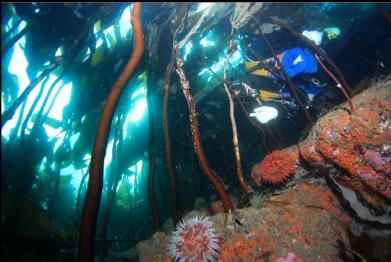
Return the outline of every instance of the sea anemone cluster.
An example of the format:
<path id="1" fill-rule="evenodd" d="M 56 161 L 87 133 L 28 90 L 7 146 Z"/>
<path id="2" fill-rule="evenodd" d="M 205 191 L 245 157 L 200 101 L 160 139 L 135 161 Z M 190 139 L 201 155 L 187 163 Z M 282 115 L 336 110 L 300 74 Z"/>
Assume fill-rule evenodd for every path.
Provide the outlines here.
<path id="1" fill-rule="evenodd" d="M 279 184 L 287 180 L 290 175 L 294 173 L 299 162 L 299 156 L 297 146 L 293 146 L 280 150 L 273 151 L 272 153 L 267 155 L 262 162 L 254 166 L 252 173 L 252 177 L 255 183 L 259 186 L 264 182 L 275 185 Z"/>
<path id="2" fill-rule="evenodd" d="M 182 221 L 177 225 L 176 229 L 172 234 L 169 243 L 168 250 L 171 257 L 174 261 L 183 262 L 187 262 L 216 261 L 218 257 L 218 253 L 220 250 L 220 244 L 212 223 L 207 217 L 197 216 Z"/>

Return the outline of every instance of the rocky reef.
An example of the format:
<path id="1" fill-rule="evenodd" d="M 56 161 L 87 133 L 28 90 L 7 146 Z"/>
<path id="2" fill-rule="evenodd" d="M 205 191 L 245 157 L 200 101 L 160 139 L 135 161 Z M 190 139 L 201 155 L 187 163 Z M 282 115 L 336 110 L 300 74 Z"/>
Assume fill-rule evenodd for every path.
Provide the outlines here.
<path id="1" fill-rule="evenodd" d="M 269 182 L 274 181 L 284 182 L 280 176 L 286 177 L 295 173 L 295 162 L 292 157 L 297 149 L 302 164 L 306 164 L 316 169 L 326 169 L 327 177 L 358 216 L 362 220 L 384 224 L 391 224 L 391 135 L 390 117 L 391 107 L 391 78 L 389 77 L 382 81 L 373 82 L 372 86 L 353 98 L 355 110 L 353 114 L 346 103 L 342 104 L 319 119 L 312 128 L 307 137 L 296 146 L 292 146 L 285 149 L 273 152 L 267 156 L 261 163 L 256 165 L 253 171 L 254 182 L 259 185 L 259 181 Z"/>
<path id="2" fill-rule="evenodd" d="M 391 147 L 391 128 L 390 123 L 391 101 L 391 78 L 389 77 L 382 81 L 375 82 L 371 87 L 354 97 L 353 102 L 357 112 L 351 114 L 346 104 L 339 106 L 318 120 L 305 140 L 298 144 L 300 156 L 312 166 L 331 167 L 335 168 L 334 174 L 330 176 L 331 180 L 339 189 L 360 217 L 365 220 L 377 221 L 384 224 L 391 223 Z M 371 212 L 365 212 L 359 208 L 358 201 L 369 208 Z"/>
<path id="3" fill-rule="evenodd" d="M 227 229 L 226 213 L 218 213 L 210 218 L 220 239 L 221 248 L 218 261 L 274 261 L 294 255 L 295 259 L 302 261 L 338 261 L 339 246 L 349 247 L 349 243 L 346 228 L 350 222 L 350 218 L 338 205 L 338 201 L 327 187 L 320 185 L 303 183 L 289 188 L 284 194 L 275 196 L 268 199 L 259 199 L 260 195 L 254 196 L 251 207 L 237 210 L 235 215 L 236 219 L 233 232 Z M 137 245 L 137 249 L 140 261 L 170 261 L 167 248 L 170 235 L 166 232 L 158 232 L 149 240 L 141 242 Z M 191 217 L 197 215 L 207 215 L 205 211 L 199 210 L 188 213 L 185 217 Z"/>
<path id="4" fill-rule="evenodd" d="M 255 192 L 247 207 L 235 209 L 232 220 L 216 202 L 200 205 L 197 209 L 188 213 L 185 218 L 197 216 L 209 216 L 219 241 L 219 252 L 218 261 L 352 261 L 356 259 L 375 261 L 391 261 L 391 185 L 391 150 L 390 146 L 391 136 L 390 116 L 391 108 L 391 75 L 385 79 L 374 81 L 371 86 L 352 99 L 355 109 L 354 114 L 347 103 L 339 105 L 319 119 L 305 138 L 297 144 L 278 151 L 274 151 L 253 167 L 252 178 L 257 186 L 272 184 L 271 191 Z M 139 243 L 131 252 L 141 261 L 170 261 L 168 246 L 170 236 L 174 228 L 172 223 L 162 232 L 158 232 L 150 239 Z M 232 197 L 234 203 L 237 208 L 240 201 Z"/>

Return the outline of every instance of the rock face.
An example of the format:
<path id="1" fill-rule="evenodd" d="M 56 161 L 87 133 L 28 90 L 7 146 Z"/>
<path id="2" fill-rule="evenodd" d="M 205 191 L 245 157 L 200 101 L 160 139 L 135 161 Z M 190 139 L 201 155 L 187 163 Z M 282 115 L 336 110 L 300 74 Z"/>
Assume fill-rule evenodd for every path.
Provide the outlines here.
<path id="1" fill-rule="evenodd" d="M 290 261 L 280 259 L 295 256 L 294 261 L 342 261 L 338 254 L 338 243 L 349 248 L 349 242 L 346 227 L 350 222 L 350 217 L 338 207 L 338 199 L 325 187 L 312 184 L 300 184 L 290 188 L 281 195 L 271 197 L 260 206 L 237 210 L 242 225 L 237 227 L 237 232 L 232 236 L 224 235 L 224 242 L 220 256 L 219 261 L 277 261 L 278 257 L 281 261 Z"/>
<path id="2" fill-rule="evenodd" d="M 391 102 L 391 76 L 384 81 L 379 81 L 352 99 L 356 112 L 351 114 L 346 103 L 341 105 L 318 120 L 305 140 L 298 145 L 300 156 L 314 166 L 335 166 L 339 172 L 333 177 L 339 187 L 349 189 L 355 192 L 365 205 L 370 205 L 375 214 L 384 214 L 390 210 L 391 196 L 391 128 L 390 124 Z"/>
<path id="3" fill-rule="evenodd" d="M 294 256 L 297 261 L 341 261 L 338 248 L 350 248 L 346 228 L 350 222 L 350 217 L 339 208 L 338 201 L 328 188 L 320 185 L 312 184 L 300 184 L 289 188 L 284 194 L 272 197 L 256 206 L 236 210 L 236 216 L 240 222 L 236 224 L 234 232 L 227 230 L 227 223 L 226 214 L 220 213 L 210 217 L 221 243 L 218 261 L 276 261 L 279 257 L 280 259 Z M 170 233 L 157 232 L 150 240 L 140 242 L 137 246 L 140 261 L 170 261 L 167 249 Z M 185 217 L 196 214 L 193 212 Z"/>
<path id="4" fill-rule="evenodd" d="M 367 89 L 352 99 L 355 109 L 354 113 L 350 112 L 350 106 L 346 103 L 342 104 L 319 119 L 312 128 L 307 138 L 296 146 L 292 146 L 282 150 L 271 152 L 261 163 L 254 166 L 252 176 L 255 183 L 259 186 L 261 181 L 281 181 L 280 177 L 293 173 L 294 162 L 290 161 L 294 155 L 294 151 L 297 147 L 300 158 L 314 167 L 335 168 L 335 174 L 331 176 L 331 180 L 356 212 L 361 219 L 384 224 L 391 224 L 391 128 L 390 124 L 391 104 L 391 75 L 386 80 L 374 82 L 371 87 Z"/>

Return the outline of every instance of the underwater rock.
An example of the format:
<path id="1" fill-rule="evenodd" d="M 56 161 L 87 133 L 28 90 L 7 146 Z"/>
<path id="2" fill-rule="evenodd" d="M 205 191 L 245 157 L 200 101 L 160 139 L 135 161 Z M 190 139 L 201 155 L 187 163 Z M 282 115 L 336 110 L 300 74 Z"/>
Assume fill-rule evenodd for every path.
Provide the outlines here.
<path id="1" fill-rule="evenodd" d="M 225 212 L 225 209 L 223 205 L 222 201 L 219 200 L 208 203 L 205 207 L 205 211 L 209 214 L 207 215 L 214 215 L 218 213 L 222 213 Z"/>
<path id="2" fill-rule="evenodd" d="M 254 166 L 252 172 L 252 177 L 256 185 L 259 186 L 264 182 L 275 185 L 279 184 L 283 182 L 289 178 L 295 171 L 299 162 L 299 156 L 297 146 L 293 146 L 280 150 L 276 150 L 269 154 L 264 158 L 262 162 Z"/>
<path id="3" fill-rule="evenodd" d="M 338 255 L 338 242 L 349 246 L 347 235 L 345 228 L 350 222 L 350 217 L 339 208 L 337 199 L 326 187 L 309 184 L 300 184 L 290 188 L 282 194 L 269 198 L 261 208 L 254 207 L 238 210 L 238 216 L 242 225 L 237 227 L 237 233 L 233 236 L 224 235 L 224 241 L 219 261 L 229 261 L 233 256 L 239 261 L 258 261 L 257 259 L 268 261 L 275 261 L 280 257 L 289 257 L 289 253 L 294 253 L 297 261 L 343 261 Z"/>
<path id="4" fill-rule="evenodd" d="M 391 261 L 391 249 L 389 248 L 391 245 L 391 229 L 379 228 L 360 223 L 356 221 L 352 221 L 350 228 L 350 240 L 352 249 L 356 251 L 364 257 L 369 261 Z"/>
<path id="5" fill-rule="evenodd" d="M 168 255 L 167 244 L 169 240 L 169 236 L 166 234 L 162 232 L 156 232 L 151 239 L 138 243 L 136 247 L 139 255 L 138 257 L 140 262 L 157 261 L 169 261 L 170 259 Z"/>
<path id="6" fill-rule="evenodd" d="M 390 90 L 391 75 L 384 80 L 375 81 L 371 87 L 357 95 L 352 99 L 356 112 L 351 114 L 347 103 L 342 104 L 319 119 L 310 132 L 306 140 L 298 144 L 300 156 L 314 166 L 335 166 L 340 172 L 333 177 L 340 187 L 345 187 L 355 192 L 356 199 L 346 199 L 352 203 L 359 199 L 364 202 L 364 206 L 370 206 L 370 212 L 380 216 L 386 215 L 391 224 L 391 215 L 386 213 L 390 211 L 391 191 L 391 150 L 390 146 L 391 136 L 390 116 L 391 108 L 391 94 Z"/>
<path id="7" fill-rule="evenodd" d="M 289 259 L 289 253 L 295 254 L 295 258 L 299 261 L 344 261 L 339 255 L 339 245 L 350 248 L 348 237 L 346 229 L 350 223 L 351 219 L 338 205 L 338 200 L 327 187 L 305 183 L 291 187 L 281 195 L 271 197 L 260 205 L 236 210 L 235 213 L 236 221 L 234 234 L 227 230 L 227 214 L 221 213 L 208 217 L 215 228 L 216 233 L 221 243 L 221 249 L 218 255 L 218 261 L 263 261 L 261 260 L 274 261 L 278 258 L 284 258 Z M 171 232 L 157 232 L 151 239 L 140 242 L 137 246 L 140 261 L 169 261 L 168 246 Z M 188 218 L 198 214 L 193 210 L 184 217 Z M 202 212 L 197 215 L 204 215 Z"/>
<path id="8" fill-rule="evenodd" d="M 277 258 L 276 262 L 294 262 L 296 257 L 295 254 L 290 252 L 291 253 L 289 253 L 287 258 L 280 258 L 282 257 Z"/>

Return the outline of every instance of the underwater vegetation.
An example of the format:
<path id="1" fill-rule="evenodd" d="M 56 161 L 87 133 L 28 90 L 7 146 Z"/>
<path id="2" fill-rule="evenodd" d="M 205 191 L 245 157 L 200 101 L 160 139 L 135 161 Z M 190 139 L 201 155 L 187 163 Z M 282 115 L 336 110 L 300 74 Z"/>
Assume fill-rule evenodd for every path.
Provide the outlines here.
<path id="1" fill-rule="evenodd" d="M 391 259 L 391 129 L 390 125 L 391 99 L 391 4 L 354 3 L 191 3 L 32 3 L 2 3 L 2 79 L 1 84 L 2 168 L 2 261 L 387 261 Z"/>

